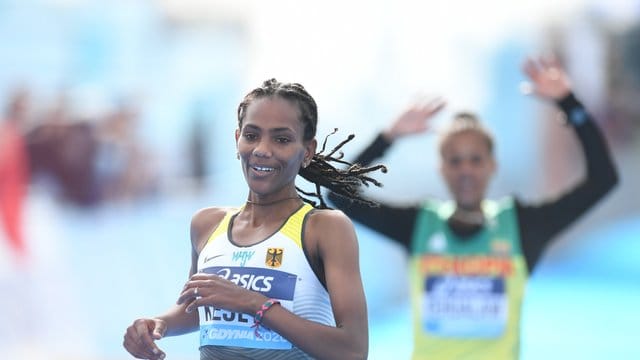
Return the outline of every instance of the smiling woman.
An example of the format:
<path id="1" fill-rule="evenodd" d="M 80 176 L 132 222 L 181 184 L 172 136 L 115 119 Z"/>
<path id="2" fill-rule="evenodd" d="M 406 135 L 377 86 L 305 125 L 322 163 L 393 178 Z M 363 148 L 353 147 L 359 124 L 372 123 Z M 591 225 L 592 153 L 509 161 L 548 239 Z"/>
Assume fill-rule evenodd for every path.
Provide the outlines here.
<path id="1" fill-rule="evenodd" d="M 245 178 L 250 189 L 249 200 L 256 204 L 273 202 L 278 199 L 297 199 L 297 193 L 295 187 L 285 186 L 293 182 L 301 167 L 305 168 L 313 156 L 317 144 L 314 138 L 310 139 L 304 139 L 303 124 L 298 119 L 298 111 L 295 105 L 288 100 L 276 97 L 266 97 L 255 100 L 247 109 L 246 115 L 236 133 L 236 140 Z"/>
<path id="2" fill-rule="evenodd" d="M 237 208 L 210 207 L 198 211 L 192 219 L 191 230 L 192 247 L 190 276 L 175 306 L 159 317 L 136 319 L 126 332 L 123 345 L 134 357 L 146 359 L 163 359 L 165 354 L 155 343 L 159 338 L 200 330 L 200 359 L 306 359 L 366 359 L 368 352 L 368 333 L 366 305 L 359 266 L 357 238 L 352 223 L 341 211 L 328 209 L 321 195 L 320 185 L 346 197 L 369 204 L 358 196 L 358 186 L 379 183 L 365 174 L 385 167 L 379 165 L 368 168 L 350 164 L 333 155 L 348 139 L 327 155 L 316 151 L 317 106 L 314 100 L 302 85 L 294 83 L 286 84 L 271 79 L 245 96 L 238 108 L 238 128 L 235 134 L 238 156 L 249 190 L 246 204 Z M 300 193 L 295 182 L 297 174 L 316 184 L 317 193 Z M 345 171 L 331 165 L 332 161 L 350 165 Z M 316 203 L 307 197 L 316 197 L 320 202 L 316 209 Z"/>

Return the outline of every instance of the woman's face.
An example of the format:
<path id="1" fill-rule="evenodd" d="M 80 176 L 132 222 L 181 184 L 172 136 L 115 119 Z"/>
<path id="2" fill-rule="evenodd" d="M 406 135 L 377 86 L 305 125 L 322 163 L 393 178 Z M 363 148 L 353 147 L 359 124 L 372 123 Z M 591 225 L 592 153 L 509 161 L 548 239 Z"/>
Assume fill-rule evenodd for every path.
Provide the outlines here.
<path id="1" fill-rule="evenodd" d="M 496 168 L 495 161 L 485 137 L 481 134 L 471 130 L 450 135 L 441 146 L 441 172 L 458 206 L 468 210 L 477 210 L 485 196 L 489 181 Z"/>
<path id="2" fill-rule="evenodd" d="M 291 102 L 277 96 L 256 99 L 248 106 L 241 128 L 236 131 L 236 141 L 244 175 L 251 191 L 266 200 L 270 197 L 276 198 L 290 194 L 291 191 L 295 191 L 295 179 L 304 161 L 308 162 L 315 152 L 316 140 L 303 141 L 304 128 L 300 118 L 299 109 Z"/>

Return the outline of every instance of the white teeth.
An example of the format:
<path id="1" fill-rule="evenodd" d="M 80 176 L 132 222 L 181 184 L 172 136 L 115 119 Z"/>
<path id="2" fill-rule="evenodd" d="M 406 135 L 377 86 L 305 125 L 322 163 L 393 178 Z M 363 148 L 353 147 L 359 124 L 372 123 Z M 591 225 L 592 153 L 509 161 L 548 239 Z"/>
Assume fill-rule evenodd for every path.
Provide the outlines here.
<path id="1" fill-rule="evenodd" d="M 274 169 L 270 167 L 266 167 L 254 166 L 253 169 L 257 171 L 261 171 L 270 172 L 274 170 Z"/>

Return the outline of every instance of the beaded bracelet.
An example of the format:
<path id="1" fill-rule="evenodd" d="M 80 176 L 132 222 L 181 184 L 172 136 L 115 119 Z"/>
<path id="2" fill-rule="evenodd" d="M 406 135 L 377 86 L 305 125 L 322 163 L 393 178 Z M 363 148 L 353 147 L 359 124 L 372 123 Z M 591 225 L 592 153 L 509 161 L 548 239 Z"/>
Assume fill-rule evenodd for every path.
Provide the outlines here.
<path id="1" fill-rule="evenodd" d="M 256 312 L 254 316 L 254 322 L 252 326 L 250 327 L 255 328 L 255 329 L 254 333 L 256 337 L 261 338 L 262 338 L 258 331 L 262 321 L 263 317 L 267 310 L 268 310 L 273 306 L 280 303 L 281 302 L 275 299 L 268 299 L 268 300 L 264 302 L 261 306 L 261 308 L 257 311 Z"/>

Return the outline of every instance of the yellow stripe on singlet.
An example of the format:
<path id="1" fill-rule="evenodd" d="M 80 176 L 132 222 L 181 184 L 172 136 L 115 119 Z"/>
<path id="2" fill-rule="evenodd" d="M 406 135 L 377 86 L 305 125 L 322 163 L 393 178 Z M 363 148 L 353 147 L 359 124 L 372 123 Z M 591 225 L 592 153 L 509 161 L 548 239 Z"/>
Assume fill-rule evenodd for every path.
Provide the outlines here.
<path id="1" fill-rule="evenodd" d="M 289 218 L 279 231 L 292 240 L 298 247 L 302 248 L 302 229 L 305 217 L 308 212 L 314 209 L 310 204 L 305 203 L 304 205 L 293 214 Z M 209 237 L 207 243 L 209 243 L 222 234 L 227 232 L 230 222 L 231 217 L 239 210 L 237 209 L 229 209 L 218 226 Z"/>
<path id="2" fill-rule="evenodd" d="M 305 203 L 303 206 L 292 215 L 289 218 L 280 231 L 283 234 L 289 238 L 296 243 L 298 247 L 302 248 L 302 230 L 303 224 L 306 214 L 310 211 L 314 209 L 310 204 Z"/>

